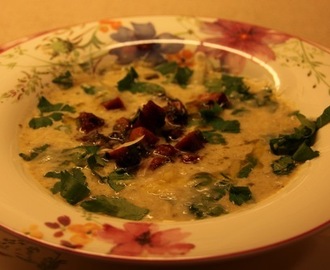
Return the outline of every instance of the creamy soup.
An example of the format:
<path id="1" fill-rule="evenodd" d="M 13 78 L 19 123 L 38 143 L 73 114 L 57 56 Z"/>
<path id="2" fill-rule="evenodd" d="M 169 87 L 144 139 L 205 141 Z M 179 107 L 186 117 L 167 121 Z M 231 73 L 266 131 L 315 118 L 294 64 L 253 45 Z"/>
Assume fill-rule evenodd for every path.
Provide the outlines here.
<path id="1" fill-rule="evenodd" d="M 271 151 L 270 140 L 281 134 L 288 134 L 301 124 L 290 108 L 275 95 L 267 83 L 220 73 L 201 65 L 186 69 L 169 63 L 153 68 L 140 62 L 130 66 L 115 66 L 100 76 L 72 76 L 68 71 L 54 80 L 54 86 L 41 97 L 37 106 L 22 125 L 20 136 L 20 155 L 27 170 L 53 196 L 83 209 L 116 217 L 137 220 L 190 220 L 218 216 L 229 213 L 256 203 L 275 193 L 286 185 L 292 175 L 286 167 L 282 172 L 274 162 L 280 158 Z"/>

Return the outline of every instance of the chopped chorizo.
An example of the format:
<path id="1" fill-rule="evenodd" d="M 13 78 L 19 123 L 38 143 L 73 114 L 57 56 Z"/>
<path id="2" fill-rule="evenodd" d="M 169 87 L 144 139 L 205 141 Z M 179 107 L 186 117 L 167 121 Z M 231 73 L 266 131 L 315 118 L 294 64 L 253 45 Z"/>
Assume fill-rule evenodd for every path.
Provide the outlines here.
<path id="1" fill-rule="evenodd" d="M 157 156 L 153 157 L 150 163 L 148 168 L 151 170 L 154 170 L 166 164 L 167 163 L 171 162 L 172 161 L 168 158 L 164 156 Z"/>
<path id="2" fill-rule="evenodd" d="M 138 113 L 136 119 L 132 122 L 134 122 L 133 127 L 137 127 L 141 126 L 146 128 L 153 132 L 154 132 L 158 129 L 164 126 L 165 122 L 165 113 L 164 109 L 159 106 L 152 101 L 151 100 L 146 103 Z"/>
<path id="3" fill-rule="evenodd" d="M 179 100 L 170 100 L 167 105 L 164 109 L 166 113 L 166 120 L 175 125 L 186 125 L 188 121 L 188 113 L 185 107 L 181 101 Z"/>
<path id="4" fill-rule="evenodd" d="M 193 131 L 184 136 L 175 146 L 178 149 L 182 151 L 193 152 L 195 152 L 203 148 L 204 147 L 205 139 L 201 131 L 197 130 L 196 130 L 194 131 Z"/>
<path id="5" fill-rule="evenodd" d="M 169 144 L 161 144 L 157 145 L 153 153 L 161 156 L 170 157 L 170 158 L 175 156 L 177 154 L 178 150 L 176 148 Z"/>
<path id="6" fill-rule="evenodd" d="M 91 131 L 101 127 L 105 124 L 105 121 L 101 118 L 98 117 L 92 113 L 85 112 L 81 112 L 77 119 L 78 128 L 82 131 L 86 133 L 92 132 Z"/>
<path id="7" fill-rule="evenodd" d="M 181 161 L 186 164 L 193 164 L 197 163 L 200 159 L 200 156 L 196 154 L 192 153 L 183 153 L 181 156 Z"/>
<path id="8" fill-rule="evenodd" d="M 113 133 L 111 134 L 115 134 L 116 137 L 119 137 L 123 139 L 124 141 L 124 139 L 131 128 L 131 124 L 130 120 L 124 117 L 121 117 L 115 121 L 115 123 L 113 127 Z"/>
<path id="9" fill-rule="evenodd" d="M 137 145 L 133 145 L 129 146 L 126 146 L 120 147 L 111 151 L 107 153 L 107 157 L 110 159 L 114 159 L 117 167 L 121 168 L 125 168 L 134 167 L 139 165 L 141 161 L 141 155 L 139 149 L 135 146 Z"/>
<path id="10" fill-rule="evenodd" d="M 139 138 L 140 137 L 144 136 L 142 140 L 142 143 L 145 144 L 146 147 L 151 147 L 155 145 L 159 140 L 159 138 L 153 133 L 149 130 L 143 127 L 139 127 L 132 129 L 131 133 L 130 133 L 128 141 L 133 141 Z"/>
<path id="11" fill-rule="evenodd" d="M 115 98 L 107 101 L 106 101 L 102 103 L 101 103 L 103 107 L 107 110 L 124 109 L 125 107 L 123 101 L 118 97 Z"/>

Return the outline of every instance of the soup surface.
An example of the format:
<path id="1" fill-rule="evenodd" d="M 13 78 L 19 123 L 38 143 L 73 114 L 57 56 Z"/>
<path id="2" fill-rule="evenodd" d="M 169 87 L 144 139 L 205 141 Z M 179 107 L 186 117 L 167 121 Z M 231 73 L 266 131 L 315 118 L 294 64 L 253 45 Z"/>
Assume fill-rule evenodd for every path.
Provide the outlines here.
<path id="1" fill-rule="evenodd" d="M 267 83 L 252 79 L 233 76 L 210 69 L 200 55 L 199 63 L 191 68 L 181 67 L 170 62 L 153 68 L 142 62 L 127 66 L 114 66 L 105 73 L 97 76 L 84 75 L 72 77 L 71 73 L 67 72 L 54 79 L 54 85 L 40 97 L 39 102 L 21 126 L 20 141 L 20 155 L 28 172 L 52 194 L 60 199 L 85 210 L 133 220 L 189 220 L 217 216 L 235 211 L 256 203 L 273 194 L 286 185 L 292 175 L 278 171 L 274 161 L 279 158 L 272 153 L 269 141 L 281 134 L 287 134 L 300 124 L 291 109 L 275 95 Z"/>

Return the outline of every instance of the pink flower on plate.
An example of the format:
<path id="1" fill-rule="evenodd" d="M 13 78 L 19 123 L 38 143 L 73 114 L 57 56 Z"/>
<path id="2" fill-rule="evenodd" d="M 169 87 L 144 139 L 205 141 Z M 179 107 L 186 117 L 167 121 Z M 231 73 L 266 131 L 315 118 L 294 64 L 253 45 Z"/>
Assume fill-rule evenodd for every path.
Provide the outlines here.
<path id="1" fill-rule="evenodd" d="M 103 230 L 98 232 L 98 235 L 102 240 L 116 244 L 109 252 L 109 254 L 128 256 L 137 256 L 146 253 L 156 255 L 170 255 L 172 256 L 185 254 L 195 247 L 195 244 L 180 242 L 190 234 L 188 233 L 184 233 L 178 228 L 170 229 L 158 232 L 156 224 L 146 223 L 141 223 L 129 222 L 124 224 L 123 229 L 117 228 L 108 224 L 103 224 Z"/>
<path id="2" fill-rule="evenodd" d="M 203 40 L 203 41 L 217 44 L 232 48 L 249 54 L 264 61 L 276 60 L 276 56 L 274 52 L 271 48 L 271 45 L 283 43 L 290 38 L 290 36 L 276 31 L 265 28 L 243 23 L 241 23 L 218 19 L 213 22 L 201 22 L 201 32 L 214 36 Z M 223 64 L 232 72 L 237 73 L 241 72 L 245 65 L 246 59 L 240 55 L 223 50 L 216 50 L 208 48 L 201 48 L 206 52 L 220 59 L 222 64 Z"/>

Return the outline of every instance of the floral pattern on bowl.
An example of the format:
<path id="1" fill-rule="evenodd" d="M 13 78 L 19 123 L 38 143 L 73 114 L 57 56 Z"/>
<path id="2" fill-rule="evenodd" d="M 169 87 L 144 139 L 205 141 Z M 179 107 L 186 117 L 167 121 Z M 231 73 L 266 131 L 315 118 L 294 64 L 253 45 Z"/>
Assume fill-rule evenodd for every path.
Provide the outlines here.
<path id="1" fill-rule="evenodd" d="M 8 99 L 14 99 L 18 100 L 23 96 L 47 87 L 43 78 L 49 75 L 54 77 L 64 70 L 69 69 L 77 71 L 77 67 L 85 72 L 94 72 L 104 56 L 108 54 L 117 56 L 118 63 L 127 64 L 138 58 L 142 58 L 155 64 L 160 63 L 165 57 L 169 58 L 177 56 L 177 61 L 184 61 L 183 56 L 185 40 L 198 40 L 199 49 L 211 55 L 220 61 L 223 69 L 233 73 L 240 74 L 244 69 L 247 57 L 225 50 L 229 48 L 245 53 L 252 58 L 259 58 L 266 62 L 278 60 L 284 66 L 296 66 L 306 68 L 306 75 L 315 77 L 315 86 L 321 82 L 330 88 L 326 75 L 321 69 L 329 64 L 322 61 L 324 51 L 305 43 L 300 40 L 273 30 L 248 24 L 218 19 L 211 21 L 206 21 L 201 19 L 180 17 L 176 19 L 182 30 L 177 33 L 157 32 L 156 26 L 150 22 L 140 23 L 132 22 L 127 27 L 122 20 L 102 20 L 96 23 L 83 25 L 79 31 L 74 28 L 61 29 L 41 37 L 41 42 L 36 45 L 34 49 L 40 53 L 37 58 L 26 49 L 19 45 L 8 51 L 2 48 L 3 52 L 0 56 L 0 66 L 12 70 L 24 70 L 15 87 L 1 94 L 0 101 Z M 21 66 L 20 62 L 30 58 L 37 62 L 27 70 L 27 66 Z M 177 41 L 180 43 L 159 43 L 156 41 L 167 40 Z M 208 47 L 204 44 L 214 44 L 219 45 L 221 49 Z M 107 48 L 122 42 L 123 46 L 107 49 Z"/>
<path id="2" fill-rule="evenodd" d="M 288 87 L 308 87 L 308 95 L 313 96 L 316 92 L 319 98 L 306 110 L 316 114 L 315 109 L 329 103 L 330 82 L 328 76 L 330 72 L 330 54 L 326 51 L 294 37 L 261 27 L 227 20 L 189 17 L 159 17 L 141 18 L 137 17 L 122 19 L 106 19 L 95 22 L 57 30 L 43 34 L 11 48 L 0 48 L 0 71 L 9 76 L 2 80 L 2 89 L 0 93 L 0 110 L 12 113 L 28 107 L 33 100 L 51 85 L 52 79 L 69 70 L 72 74 L 87 73 L 102 73 L 110 63 L 127 64 L 138 58 L 142 58 L 154 65 L 166 60 L 189 66 L 194 61 L 192 57 L 196 51 L 203 51 L 215 59 L 222 70 L 238 74 L 244 74 L 250 70 L 249 60 L 268 68 L 274 78 L 280 77 L 280 82 Z M 2 191 L 3 198 L 0 207 L 17 209 L 4 215 L 1 222 L 1 226 L 34 240 L 60 248 L 112 258 L 132 258 L 141 259 L 152 258 L 156 260 L 189 259 L 205 257 L 223 257 L 265 247 L 300 235 L 328 222 L 326 216 L 321 216 L 297 231 L 293 230 L 284 233 L 276 232 L 266 237 L 259 243 L 250 240 L 250 236 L 226 238 L 231 226 L 231 217 L 218 219 L 213 223 L 206 221 L 179 223 L 162 223 L 130 222 L 82 213 L 75 209 L 58 207 L 58 202 L 39 194 L 40 190 L 33 188 L 24 180 L 23 186 L 29 188 L 34 196 L 31 206 L 34 211 L 30 212 L 18 202 L 7 205 L 12 199 L 4 195 L 16 192 L 15 187 L 10 186 Z M 5 156 L 2 159 L 7 175 L 11 175 L 15 166 Z M 15 172 L 12 177 L 19 182 L 22 177 L 21 172 Z M 220 244 L 213 236 L 221 232 L 223 240 Z M 50 211 L 39 205 L 43 200 L 47 201 Z M 291 74 L 303 81 L 303 85 L 292 80 Z M 303 105 L 307 102 L 298 95 L 298 104 Z M 288 96 L 294 99 L 298 94 L 289 92 Z M 22 111 L 20 116 L 15 116 L 11 122 L 22 118 Z M 256 232 L 249 224 L 247 231 Z M 13 153 L 8 147 L 3 153 Z M 283 204 L 289 199 L 283 194 Z M 16 131 L 12 131 L 6 138 L 13 136 Z M 16 211 L 24 213 L 21 217 Z M 238 229 L 236 223 L 232 229 Z M 261 206 L 257 211 L 264 211 Z M 320 100 L 324 103 L 319 107 Z"/>
<path id="3" fill-rule="evenodd" d="M 167 255 L 176 256 L 186 254 L 196 246 L 190 243 L 182 242 L 190 233 L 181 232 L 180 228 L 173 228 L 165 230 L 159 230 L 157 225 L 153 223 L 133 222 L 125 222 L 122 229 L 107 223 L 101 225 L 96 222 L 89 221 L 83 224 L 74 224 L 69 217 L 65 215 L 58 217 L 55 222 L 45 222 L 44 225 L 53 231 L 53 236 L 58 239 L 61 245 L 67 247 L 77 249 L 81 248 L 93 241 L 101 241 L 110 243 L 111 248 L 105 253 L 110 254 L 126 256 L 141 256 L 145 254 L 145 256 L 154 255 Z M 36 226 L 32 226 L 25 233 L 34 237 L 41 239 L 44 234 Z"/>

